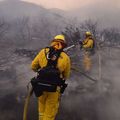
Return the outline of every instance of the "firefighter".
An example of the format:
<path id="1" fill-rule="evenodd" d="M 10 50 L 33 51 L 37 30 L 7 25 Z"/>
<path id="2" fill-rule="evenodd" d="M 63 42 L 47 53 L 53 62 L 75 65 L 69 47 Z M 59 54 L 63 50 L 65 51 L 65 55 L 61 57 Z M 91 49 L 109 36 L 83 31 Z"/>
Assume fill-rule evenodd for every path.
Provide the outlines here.
<path id="1" fill-rule="evenodd" d="M 85 34 L 85 38 L 82 42 L 80 41 L 81 48 L 84 50 L 84 54 L 83 63 L 85 70 L 85 71 L 89 71 L 91 68 L 92 63 L 91 60 L 90 56 L 94 53 L 94 40 L 92 36 L 91 32 L 87 31 Z"/>
<path id="2" fill-rule="evenodd" d="M 58 111 L 59 106 L 59 102 L 61 93 L 61 89 L 58 85 L 56 91 L 52 92 L 47 91 L 43 91 L 42 95 L 38 97 L 38 106 L 39 120 L 55 120 L 56 115 Z M 50 45 L 50 47 L 54 48 L 54 50 L 61 50 L 61 52 L 58 59 L 56 63 L 56 67 L 57 67 L 60 73 L 60 76 L 59 76 L 63 81 L 67 79 L 69 77 L 70 73 L 70 68 L 71 64 L 70 63 L 70 59 L 68 55 L 64 52 L 62 51 L 66 46 L 67 45 L 64 35 L 58 35 L 56 36 L 55 36 Z M 34 59 L 32 62 L 31 66 L 33 71 L 38 71 L 38 70 L 46 67 L 48 63 L 48 61 L 50 59 L 46 59 L 50 57 L 47 54 L 48 53 L 49 49 L 50 48 L 45 48 L 43 49 L 39 52 L 39 53 Z M 53 58 L 52 56 L 52 60 L 56 59 L 55 55 Z M 51 82 L 52 80 L 52 78 L 48 78 L 50 79 Z M 47 57 L 45 56 L 47 55 Z"/>

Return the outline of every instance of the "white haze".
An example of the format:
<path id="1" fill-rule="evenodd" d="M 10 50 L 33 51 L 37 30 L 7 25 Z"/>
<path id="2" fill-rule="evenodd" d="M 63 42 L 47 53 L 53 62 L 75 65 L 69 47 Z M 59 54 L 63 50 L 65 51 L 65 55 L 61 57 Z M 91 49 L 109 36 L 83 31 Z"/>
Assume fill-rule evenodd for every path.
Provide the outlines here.
<path id="1" fill-rule="evenodd" d="M 48 9 L 59 8 L 57 9 L 68 11 L 67 15 L 65 16 L 75 17 L 82 21 L 90 18 L 98 21 L 99 20 L 101 24 L 101 27 L 120 27 L 120 22 L 119 24 L 120 18 L 120 0 L 85 0 L 87 1 L 79 0 L 47 0 L 25 0 L 23 1 L 34 3 L 38 5 L 42 5 L 44 7 Z M 15 0 L 13 1 L 17 1 L 19 0 Z M 12 1 L 14 0 L 10 0 Z"/>
<path id="2" fill-rule="evenodd" d="M 84 0 L 86 1 L 80 0 L 63 0 L 65 1 L 61 0 L 43 0 L 45 1 L 41 0 L 34 0 L 36 1 L 32 0 L 25 0 L 23 1 L 32 2 L 38 4 L 40 4 L 44 6 L 44 7 L 51 8 L 57 8 L 61 9 L 68 10 L 79 8 L 85 6 L 83 7 L 87 6 L 91 6 L 92 4 L 96 4 L 97 6 L 101 5 L 99 4 L 106 5 L 106 9 L 108 6 L 109 8 L 115 5 L 115 6 L 119 6 L 120 2 L 119 0 L 104 0 L 106 1 L 102 0 L 101 1 L 99 0 Z"/>

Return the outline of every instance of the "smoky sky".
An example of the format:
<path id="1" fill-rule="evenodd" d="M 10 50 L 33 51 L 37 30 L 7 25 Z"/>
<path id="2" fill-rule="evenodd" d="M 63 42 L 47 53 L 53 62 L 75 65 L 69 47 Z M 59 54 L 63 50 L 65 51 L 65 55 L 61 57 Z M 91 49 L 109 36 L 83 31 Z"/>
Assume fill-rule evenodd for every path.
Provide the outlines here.
<path id="1" fill-rule="evenodd" d="M 119 22 L 120 20 L 120 0 L 84 0 L 86 1 L 80 0 L 43 0 L 45 1 L 41 0 L 25 0 L 23 1 L 31 2 L 37 4 L 39 4 L 45 7 L 46 8 L 56 8 L 69 11 L 71 15 L 77 17 L 82 20 L 88 19 L 91 18 L 89 19 L 94 19 L 98 21 L 99 20 L 103 25 L 103 27 L 106 26 L 104 27 L 108 26 L 112 26 L 117 27 L 115 26 L 120 26 Z"/>
<path id="2" fill-rule="evenodd" d="M 98 10 L 96 9 L 100 7 L 98 6 L 101 6 L 101 9 L 109 9 L 107 8 L 111 9 L 113 8 L 117 9 L 115 10 L 120 9 L 120 0 L 84 0 L 86 1 L 82 0 L 0 0 L 1 1 L 25 1 L 30 2 L 41 5 L 47 8 L 57 8 L 65 10 L 74 10 L 76 9 L 86 7 L 84 8 L 88 7 L 86 8 L 91 8 L 91 6 L 92 6 L 94 10 Z"/>
<path id="3" fill-rule="evenodd" d="M 105 8 L 118 7 L 119 7 L 120 10 L 120 1 L 118 0 L 84 0 L 86 1 L 82 0 L 23 0 L 25 1 L 32 2 L 38 4 L 40 4 L 48 8 L 57 8 L 67 10 L 75 9 L 77 8 L 84 7 L 88 6 L 95 5 L 95 7 L 101 5 L 103 5 L 103 9 L 105 6 Z"/>
<path id="4" fill-rule="evenodd" d="M 91 18 L 89 19 L 94 19 L 98 21 L 99 20 L 103 27 L 111 26 L 114 27 L 120 27 L 120 22 L 119 24 L 120 18 L 120 0 L 84 0 L 86 1 L 82 0 L 6 0 L 9 1 L 20 1 L 31 2 L 35 4 L 40 5 L 48 9 L 55 8 L 61 9 L 69 12 L 67 13 L 69 14 L 73 17 L 76 17 L 82 21 Z"/>

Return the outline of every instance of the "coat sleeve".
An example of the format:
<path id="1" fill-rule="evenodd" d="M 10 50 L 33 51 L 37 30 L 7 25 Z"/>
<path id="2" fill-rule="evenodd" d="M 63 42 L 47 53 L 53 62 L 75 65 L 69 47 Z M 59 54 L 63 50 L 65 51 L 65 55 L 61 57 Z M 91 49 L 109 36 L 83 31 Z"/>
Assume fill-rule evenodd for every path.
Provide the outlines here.
<path id="1" fill-rule="evenodd" d="M 90 39 L 87 43 L 88 44 L 83 44 L 83 48 L 92 48 L 93 46 L 93 40 Z"/>
<path id="2" fill-rule="evenodd" d="M 39 53 L 34 59 L 32 62 L 31 66 L 32 70 L 36 72 L 40 67 L 39 63 L 40 55 L 40 51 Z"/>
<path id="3" fill-rule="evenodd" d="M 70 74 L 71 64 L 69 56 L 66 61 L 66 66 L 65 70 L 63 74 L 64 78 L 65 79 L 69 78 Z"/>

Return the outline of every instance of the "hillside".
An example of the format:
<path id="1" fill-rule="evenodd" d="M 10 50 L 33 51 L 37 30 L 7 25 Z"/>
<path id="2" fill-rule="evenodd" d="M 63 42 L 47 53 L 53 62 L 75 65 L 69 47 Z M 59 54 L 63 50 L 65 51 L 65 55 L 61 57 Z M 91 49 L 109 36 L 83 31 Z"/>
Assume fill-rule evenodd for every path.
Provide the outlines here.
<path id="1" fill-rule="evenodd" d="M 10 20 L 14 20 L 12 19 L 19 18 L 25 16 L 32 18 L 36 17 L 41 16 L 41 19 L 43 16 L 47 16 L 50 20 L 50 18 L 58 19 L 57 18 L 61 19 L 63 17 L 57 12 L 55 12 L 48 9 L 46 9 L 43 7 L 42 6 L 31 3 L 26 2 L 17 0 L 4 0 L 6 1 L 1 1 L 0 4 L 0 17 L 4 17 L 5 19 L 8 18 Z M 59 11 L 61 11 L 60 9 Z"/>
<path id="2" fill-rule="evenodd" d="M 5 0 L 0 2 L 0 21 L 1 23 L 5 21 L 6 26 L 8 26 L 8 28 L 6 28 L 6 32 L 5 36 L 7 36 L 3 42 L 12 43 L 13 40 L 15 44 L 15 47 L 21 41 L 31 40 L 28 45 L 34 47 L 39 46 L 37 47 L 42 46 L 46 43 L 48 43 L 51 38 L 51 36 L 56 34 L 59 33 L 65 24 L 66 18 L 60 14 L 59 14 L 61 10 L 50 10 L 38 5 L 31 3 L 26 2 L 19 0 Z M 38 43 L 40 40 L 40 46 Z M 33 38 L 34 40 L 32 41 L 31 39 Z M 2 39 L 1 37 L 0 35 L 0 39 Z M 62 13 L 64 12 L 63 10 Z M 0 30 L 2 29 L 1 27 Z"/>

